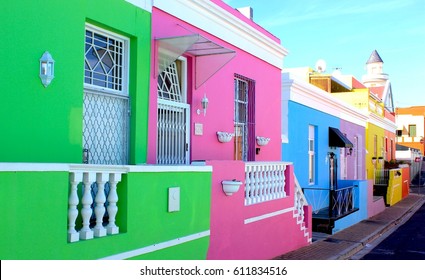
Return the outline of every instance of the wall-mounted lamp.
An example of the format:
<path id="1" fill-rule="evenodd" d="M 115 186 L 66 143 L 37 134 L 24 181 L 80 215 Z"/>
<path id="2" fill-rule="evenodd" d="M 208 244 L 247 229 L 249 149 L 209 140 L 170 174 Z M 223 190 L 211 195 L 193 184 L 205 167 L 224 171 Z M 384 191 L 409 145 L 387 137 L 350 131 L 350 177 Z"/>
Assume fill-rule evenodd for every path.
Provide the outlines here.
<path id="1" fill-rule="evenodd" d="M 209 103 L 207 96 L 206 98 L 206 94 L 204 94 L 204 98 L 203 96 L 201 103 L 203 109 L 204 115 L 204 116 L 206 115 L 206 111 L 208 106 L 208 101 Z"/>
<path id="2" fill-rule="evenodd" d="M 54 77 L 54 62 L 55 62 L 49 52 L 45 51 L 40 60 L 40 74 L 39 74 L 41 81 L 46 88 L 49 84 L 50 84 Z"/>
<path id="3" fill-rule="evenodd" d="M 353 148 L 349 148 L 348 151 L 347 155 L 350 155 L 351 157 L 353 150 Z"/>

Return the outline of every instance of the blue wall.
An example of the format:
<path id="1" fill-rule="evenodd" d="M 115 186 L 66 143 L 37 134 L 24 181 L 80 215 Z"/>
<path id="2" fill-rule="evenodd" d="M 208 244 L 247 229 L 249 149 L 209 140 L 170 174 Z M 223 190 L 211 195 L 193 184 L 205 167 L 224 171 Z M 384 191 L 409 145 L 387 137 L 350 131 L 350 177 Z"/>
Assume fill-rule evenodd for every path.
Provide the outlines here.
<path id="1" fill-rule="evenodd" d="M 340 128 L 340 119 L 336 117 L 289 100 L 288 105 L 288 138 L 289 142 L 282 144 L 282 161 L 293 162 L 295 174 L 302 188 L 310 187 L 325 188 L 329 188 L 329 169 L 328 152 L 334 152 L 339 158 L 339 149 L 328 148 L 329 135 L 329 127 Z M 309 125 L 316 126 L 315 136 L 316 142 L 316 156 L 315 185 L 309 185 L 308 178 L 308 139 Z"/>
<path id="2" fill-rule="evenodd" d="M 333 229 L 333 233 L 337 233 L 336 232 L 351 226 L 367 218 L 367 190 L 368 184 L 367 180 L 339 180 L 338 183 L 338 187 L 341 188 L 355 185 L 359 187 L 355 189 L 355 196 L 354 203 L 355 207 L 359 208 L 359 210 L 339 220 L 335 221 L 335 225 Z"/>

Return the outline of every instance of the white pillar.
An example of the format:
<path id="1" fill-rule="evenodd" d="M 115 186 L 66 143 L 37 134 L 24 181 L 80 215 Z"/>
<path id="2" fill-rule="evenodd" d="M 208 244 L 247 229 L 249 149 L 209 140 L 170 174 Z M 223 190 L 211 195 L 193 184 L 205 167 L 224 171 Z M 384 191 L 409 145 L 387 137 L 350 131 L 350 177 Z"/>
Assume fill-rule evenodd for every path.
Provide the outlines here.
<path id="1" fill-rule="evenodd" d="M 111 235 L 119 233 L 119 227 L 116 226 L 115 221 L 116 215 L 118 211 L 117 203 L 118 199 L 117 190 L 116 192 L 117 185 L 121 180 L 121 174 L 119 173 L 110 173 L 109 176 L 110 191 L 107 199 L 109 204 L 107 208 L 108 213 L 109 217 L 109 222 L 107 226 L 107 233 Z"/>
<path id="2" fill-rule="evenodd" d="M 106 198 L 104 189 L 107 182 L 109 178 L 108 173 L 102 173 L 97 173 L 96 176 L 96 181 L 98 188 L 97 193 L 95 199 L 96 206 L 95 206 L 94 210 L 96 218 L 96 224 L 93 230 L 94 230 L 94 236 L 97 237 L 101 237 L 106 236 L 106 230 L 103 226 L 103 218 L 106 211 L 105 208 L 105 204 Z"/>
<path id="3" fill-rule="evenodd" d="M 78 213 L 77 206 L 79 202 L 78 194 L 77 193 L 77 188 L 78 184 L 83 181 L 82 180 L 83 174 L 80 172 L 72 172 L 74 173 L 70 173 L 70 190 L 68 204 L 69 204 L 68 211 L 68 242 L 74 242 L 79 241 L 79 234 L 75 229 L 75 224 Z"/>
<path id="4" fill-rule="evenodd" d="M 92 213 L 91 205 L 93 201 L 91 193 L 91 187 L 92 183 L 94 183 L 96 178 L 96 174 L 91 172 L 89 173 L 84 173 L 83 177 L 84 189 L 84 193 L 82 199 L 82 203 L 83 207 L 81 211 L 81 213 L 83 221 L 83 226 L 81 230 L 80 231 L 80 239 L 86 240 L 88 239 L 92 239 L 93 237 L 93 232 L 90 228 L 90 220 Z"/>

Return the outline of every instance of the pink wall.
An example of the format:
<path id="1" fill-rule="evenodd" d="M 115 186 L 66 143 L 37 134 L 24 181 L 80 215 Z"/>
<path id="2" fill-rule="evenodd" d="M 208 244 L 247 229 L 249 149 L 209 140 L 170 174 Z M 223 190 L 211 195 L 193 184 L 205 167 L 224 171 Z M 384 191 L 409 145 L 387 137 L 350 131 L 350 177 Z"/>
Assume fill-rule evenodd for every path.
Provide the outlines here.
<path id="1" fill-rule="evenodd" d="M 368 218 L 376 215 L 383 211 L 386 208 L 385 203 L 383 197 L 379 197 L 379 199 L 375 200 L 374 201 L 373 192 L 373 180 L 368 180 L 368 186 L 367 191 L 368 189 L 367 200 L 368 203 L 367 208 L 368 212 L 367 216 Z"/>
<path id="2" fill-rule="evenodd" d="M 271 138 L 269 144 L 261 148 L 260 152 L 254 160 L 280 160 L 281 141 L 280 124 L 281 117 L 280 102 L 280 69 L 273 66 L 235 47 L 196 28 L 159 10 L 154 7 L 152 19 L 152 38 L 170 37 L 190 34 L 189 29 L 193 33 L 198 33 L 216 42 L 225 47 L 236 51 L 236 56 L 199 88 L 195 89 L 194 83 L 189 83 L 188 94 L 188 101 L 191 106 L 191 143 L 190 147 L 191 161 L 200 160 L 233 160 L 233 141 L 228 143 L 219 143 L 216 135 L 217 131 L 233 132 L 234 106 L 234 73 L 240 74 L 256 81 L 255 89 L 256 93 L 256 103 L 255 107 L 256 113 L 256 136 L 262 136 Z M 150 90 L 150 102 L 148 146 L 148 163 L 155 163 L 156 157 L 157 81 L 154 67 L 156 59 L 156 51 L 153 46 L 152 55 Z M 201 108 L 201 100 L 205 93 L 210 101 L 206 116 L 197 114 L 196 110 Z M 203 124 L 203 135 L 194 135 L 194 123 Z M 193 79 L 195 69 L 190 65 L 192 60 L 189 55 L 188 60 L 190 70 L 189 79 Z"/>
<path id="3" fill-rule="evenodd" d="M 294 207 L 294 197 L 292 191 L 294 190 L 293 167 L 289 165 L 286 171 L 286 181 L 289 195 L 285 198 L 248 206 L 244 206 L 244 184 L 240 187 L 239 191 L 231 196 L 226 196 L 222 189 L 221 181 L 235 179 L 244 182 L 244 163 L 239 161 L 210 161 L 206 163 L 213 166 L 211 216 L 211 229 L 210 244 L 207 259 L 269 259 L 307 245 L 308 241 L 293 215 L 292 211 L 248 224 L 244 224 L 245 219 L 259 216 Z M 311 219 L 311 208 L 307 208 L 306 219 Z"/>

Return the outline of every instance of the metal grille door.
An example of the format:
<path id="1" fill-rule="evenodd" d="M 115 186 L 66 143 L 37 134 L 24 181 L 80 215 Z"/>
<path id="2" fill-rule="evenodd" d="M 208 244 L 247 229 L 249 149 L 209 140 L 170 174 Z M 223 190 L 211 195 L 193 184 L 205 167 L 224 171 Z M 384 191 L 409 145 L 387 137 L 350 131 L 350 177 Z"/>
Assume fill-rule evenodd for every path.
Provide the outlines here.
<path id="1" fill-rule="evenodd" d="M 235 112 L 234 119 L 235 137 L 234 141 L 235 152 L 234 156 L 235 160 L 251 161 L 255 161 L 255 81 L 240 75 L 236 74 L 234 82 L 235 89 Z"/>
<path id="2" fill-rule="evenodd" d="M 171 165 L 184 164 L 189 164 L 189 154 L 188 150 L 189 144 L 189 129 L 190 105 L 185 103 L 186 98 L 185 93 L 182 89 L 180 80 L 181 74 L 181 63 L 174 62 L 158 76 L 158 111 L 157 134 L 157 164 Z"/>
<path id="3" fill-rule="evenodd" d="M 129 102 L 128 97 L 94 93 L 89 92 L 85 92 L 84 97 L 83 142 L 85 151 L 87 155 L 85 162 L 91 164 L 103 164 L 122 165 L 128 163 L 128 142 L 129 120 Z"/>
<path id="4" fill-rule="evenodd" d="M 188 133 L 187 124 L 189 121 L 189 104 L 177 103 L 164 100 L 158 100 L 158 123 L 157 164 L 188 164 Z"/>

